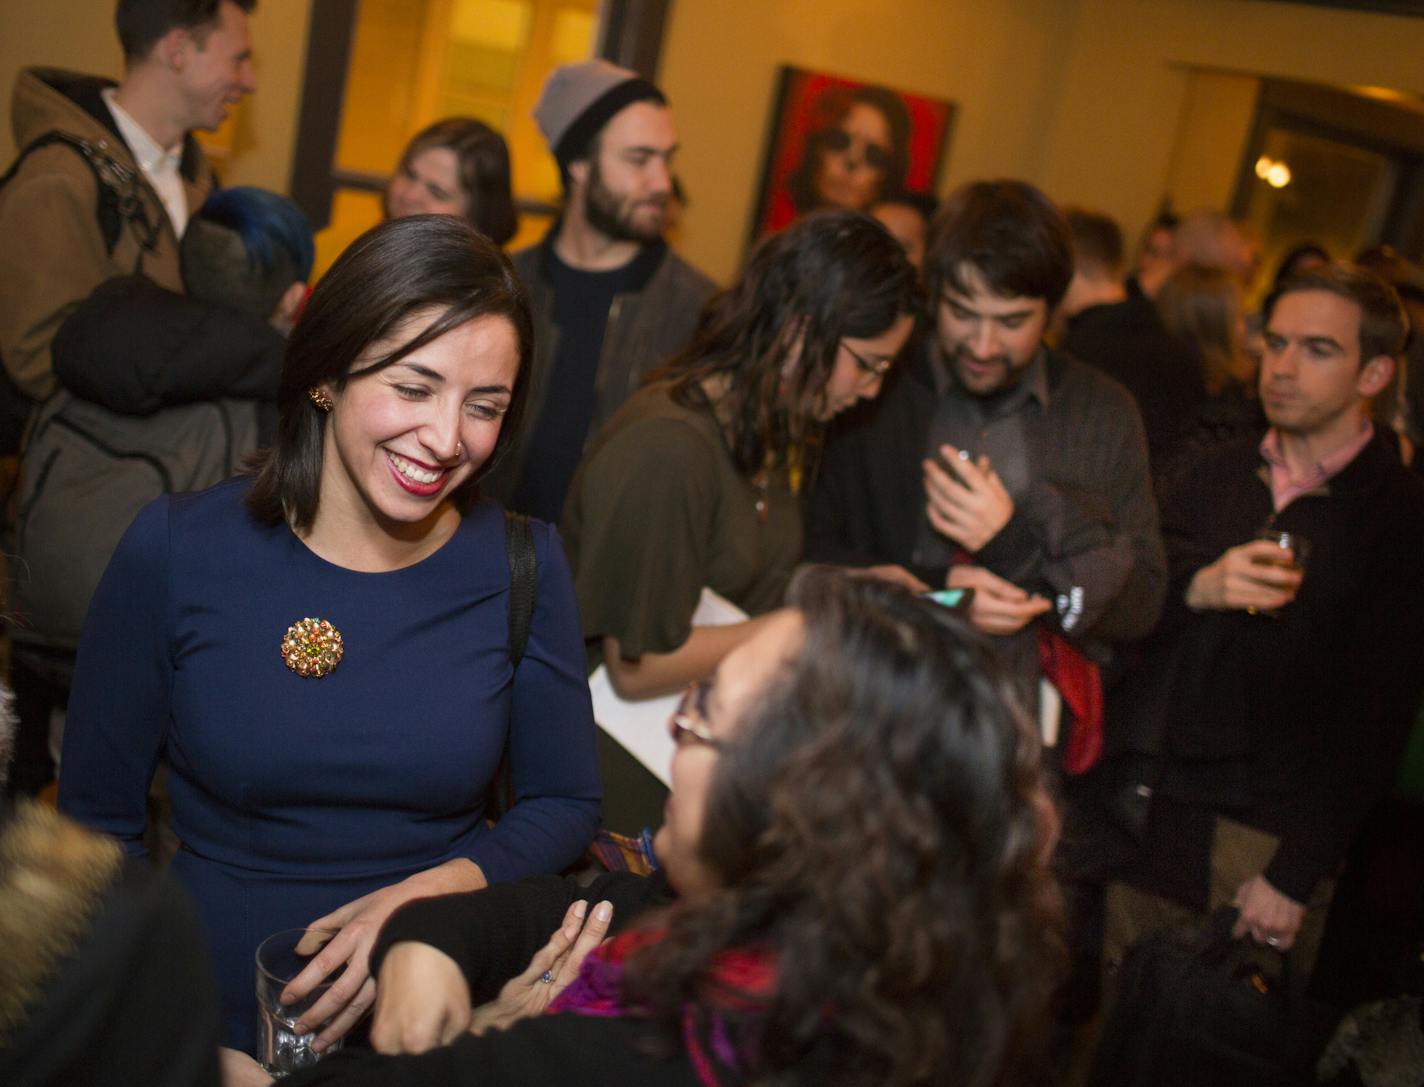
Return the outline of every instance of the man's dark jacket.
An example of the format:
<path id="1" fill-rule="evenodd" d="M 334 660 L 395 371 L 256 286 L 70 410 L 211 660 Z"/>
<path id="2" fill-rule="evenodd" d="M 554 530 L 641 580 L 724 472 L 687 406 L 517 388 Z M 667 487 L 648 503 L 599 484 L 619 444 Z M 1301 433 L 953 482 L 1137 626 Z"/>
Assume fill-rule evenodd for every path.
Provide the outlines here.
<path id="1" fill-rule="evenodd" d="M 1016 508 L 1011 521 L 972 560 L 1026 590 L 1041 592 L 1057 604 L 1049 617 L 1061 632 L 1081 641 L 1090 654 L 1105 659 L 1112 643 L 1142 637 L 1153 628 L 1161 603 L 1166 573 L 1140 418 L 1127 391 L 1097 371 L 1061 353 L 1044 350 L 1049 404 L 1024 423 L 1032 483 L 1026 493 L 1013 495 Z M 849 414 L 830 436 L 807 507 L 807 558 L 856 565 L 891 563 L 906 566 L 933 586 L 943 586 L 948 568 L 916 568 L 912 558 L 926 509 L 922 466 L 937 396 L 931 370 L 934 355 L 933 336 L 923 335 L 904 352 L 878 400 Z"/>
<path id="2" fill-rule="evenodd" d="M 1276 835 L 1282 840 L 1264 875 L 1274 887 L 1298 902 L 1308 901 L 1316 881 L 1335 871 L 1362 817 L 1391 781 L 1424 687 L 1424 483 L 1402 467 L 1386 440 L 1377 434 L 1358 456 L 1326 484 L 1275 513 L 1257 436 L 1209 452 L 1163 496 L 1162 517 L 1172 576 L 1163 621 L 1140 666 L 1113 692 L 1108 723 L 1109 757 L 1159 751 L 1164 756 L 1141 867 L 1127 877 L 1145 888 L 1204 908 L 1212 826 L 1217 812 Z M 1275 615 L 1250 615 L 1243 611 L 1191 611 L 1184 594 L 1195 573 L 1267 525 L 1302 535 L 1311 545 L 1304 580 L 1295 600 Z"/>

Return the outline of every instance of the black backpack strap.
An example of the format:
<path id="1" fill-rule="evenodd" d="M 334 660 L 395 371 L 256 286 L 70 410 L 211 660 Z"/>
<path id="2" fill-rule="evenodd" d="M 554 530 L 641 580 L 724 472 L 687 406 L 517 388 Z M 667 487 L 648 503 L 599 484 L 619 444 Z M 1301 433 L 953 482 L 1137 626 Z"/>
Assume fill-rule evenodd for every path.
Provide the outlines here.
<path id="1" fill-rule="evenodd" d="M 97 216 L 107 253 L 111 254 L 126 223 L 133 226 L 143 251 L 151 252 L 156 246 L 162 218 L 154 221 L 139 193 L 138 174 L 105 153 L 93 142 L 57 129 L 43 133 L 22 149 L 11 166 L 0 179 L 0 188 L 9 182 L 29 155 L 43 148 L 56 144 L 68 145 L 83 158 L 93 172 L 97 186 Z"/>
<path id="2" fill-rule="evenodd" d="M 509 647 L 512 664 L 517 668 L 525 652 L 537 593 L 537 564 L 531 527 L 527 515 L 506 511 L 505 516 L 506 549 L 511 579 L 511 592 L 509 612 Z"/>
<path id="3" fill-rule="evenodd" d="M 537 592 L 537 561 L 529 519 L 526 515 L 505 511 L 505 538 L 510 577 L 509 631 L 508 635 L 511 664 L 517 670 L 526 649 Z M 512 766 L 507 740 L 496 773 L 487 791 L 485 809 L 486 818 L 493 822 L 510 810 L 515 802 Z"/>

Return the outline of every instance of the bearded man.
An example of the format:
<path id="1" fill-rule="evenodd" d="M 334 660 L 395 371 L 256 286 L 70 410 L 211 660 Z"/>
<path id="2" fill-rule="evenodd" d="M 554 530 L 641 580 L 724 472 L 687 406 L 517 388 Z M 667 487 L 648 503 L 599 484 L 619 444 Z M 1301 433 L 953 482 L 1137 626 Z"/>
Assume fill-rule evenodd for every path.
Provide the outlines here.
<path id="1" fill-rule="evenodd" d="M 586 444 L 653 367 L 679 351 L 689 341 L 702 306 L 716 288 L 711 280 L 671 251 L 663 238 L 673 186 L 672 162 L 679 145 L 672 115 L 662 91 L 633 72 L 598 59 L 559 67 L 547 79 L 533 113 L 560 168 L 565 194 L 564 211 L 540 243 L 515 254 L 512 260 L 529 293 L 536 332 L 527 411 L 522 433 L 485 488 L 517 510 L 558 523 L 567 490 Z"/>

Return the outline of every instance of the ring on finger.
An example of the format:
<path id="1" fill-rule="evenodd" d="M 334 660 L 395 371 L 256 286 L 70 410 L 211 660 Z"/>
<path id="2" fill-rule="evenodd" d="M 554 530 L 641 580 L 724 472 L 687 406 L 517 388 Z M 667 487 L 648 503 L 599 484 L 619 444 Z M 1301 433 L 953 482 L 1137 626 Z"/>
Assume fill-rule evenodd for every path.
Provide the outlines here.
<path id="1" fill-rule="evenodd" d="M 544 971 L 539 980 L 542 984 L 551 984 L 554 979 L 552 969 Z"/>

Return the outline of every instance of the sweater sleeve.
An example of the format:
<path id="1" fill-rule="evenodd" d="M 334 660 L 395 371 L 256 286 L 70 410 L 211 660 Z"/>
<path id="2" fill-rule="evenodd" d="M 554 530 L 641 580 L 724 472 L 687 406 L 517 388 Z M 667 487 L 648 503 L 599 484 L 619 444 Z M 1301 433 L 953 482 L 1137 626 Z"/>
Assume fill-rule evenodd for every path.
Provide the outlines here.
<path id="1" fill-rule="evenodd" d="M 148 789 L 169 724 L 171 709 L 172 660 L 169 643 L 171 624 L 169 583 L 169 500 L 164 496 L 144 507 L 120 542 L 93 597 L 82 631 L 65 728 L 59 798 L 59 809 L 90 828 L 116 837 L 130 854 L 142 854 Z"/>
<path id="2" fill-rule="evenodd" d="M 631 1084 L 657 1084 L 666 1087 L 699 1087 L 700 1082 L 686 1054 L 680 1050 L 665 1056 L 650 1056 L 643 1042 L 650 1030 L 646 1022 L 633 1017 L 611 1018 L 566 1014 L 541 1016 L 520 1021 L 507 1030 L 465 1036 L 453 1044 L 413 1056 L 388 1057 L 353 1048 L 340 1051 L 308 1069 L 298 1070 L 282 1080 L 284 1087 L 314 1087 L 329 1084 L 345 1087 L 427 1087 L 433 1083 L 454 1087 L 483 1087 L 566 1083 L 575 1080 L 586 1087 L 627 1087 Z"/>
<path id="3" fill-rule="evenodd" d="M 975 555 L 978 562 L 1015 584 L 1043 592 L 1055 605 L 1050 617 L 1064 635 L 1114 642 L 1146 636 L 1156 624 L 1165 590 L 1166 568 L 1140 417 L 1126 392 L 1114 386 L 1107 390 L 1095 382 L 1086 396 L 1079 392 L 1081 427 L 1100 466 L 1093 488 L 1057 485 L 1044 478 L 1036 481 L 1017 506 L 1008 524 Z"/>
<path id="4" fill-rule="evenodd" d="M 562 870 L 574 861 L 591 841 L 599 822 L 602 792 L 597 766 L 594 725 L 572 580 L 558 536 L 550 526 L 536 522 L 533 527 L 538 571 L 537 595 L 525 655 L 514 672 L 509 741 L 515 803 L 488 834 L 481 836 L 470 855 L 491 883 Z"/>
<path id="5" fill-rule="evenodd" d="M 1424 691 L 1424 585 L 1424 495 L 1424 487 L 1411 487 L 1408 503 L 1399 494 L 1381 496 L 1381 502 L 1400 511 L 1393 526 L 1380 533 L 1381 548 L 1367 559 L 1368 576 L 1358 612 L 1350 618 L 1352 632 L 1344 659 L 1333 663 L 1339 669 L 1341 689 L 1347 693 L 1326 729 L 1318 757 L 1312 760 L 1315 772 L 1294 792 L 1279 846 L 1263 874 L 1272 885 L 1296 901 L 1307 902 L 1317 881 L 1335 871 L 1366 813 L 1389 790 Z"/>
<path id="6" fill-rule="evenodd" d="M 228 397 L 275 400 L 286 340 L 262 319 L 166 290 L 142 275 L 120 277 L 103 283 L 66 316 L 53 341 L 54 374 L 73 394 L 122 414 L 146 415 L 167 406 Z"/>
<path id="7" fill-rule="evenodd" d="M 550 939 L 572 903 L 582 898 L 591 907 L 607 899 L 615 909 L 609 933 L 615 934 L 648 909 L 670 902 L 670 892 L 661 873 L 648 878 L 622 872 L 602 874 L 585 888 L 571 877 L 544 876 L 491 886 L 480 891 L 416 900 L 397 910 L 385 924 L 369 958 L 372 975 L 377 976 L 386 953 L 397 943 L 408 941 L 425 943 L 445 953 L 459 965 L 469 986 L 474 1005 L 494 999 L 505 982 L 527 968 L 529 961 Z"/>

